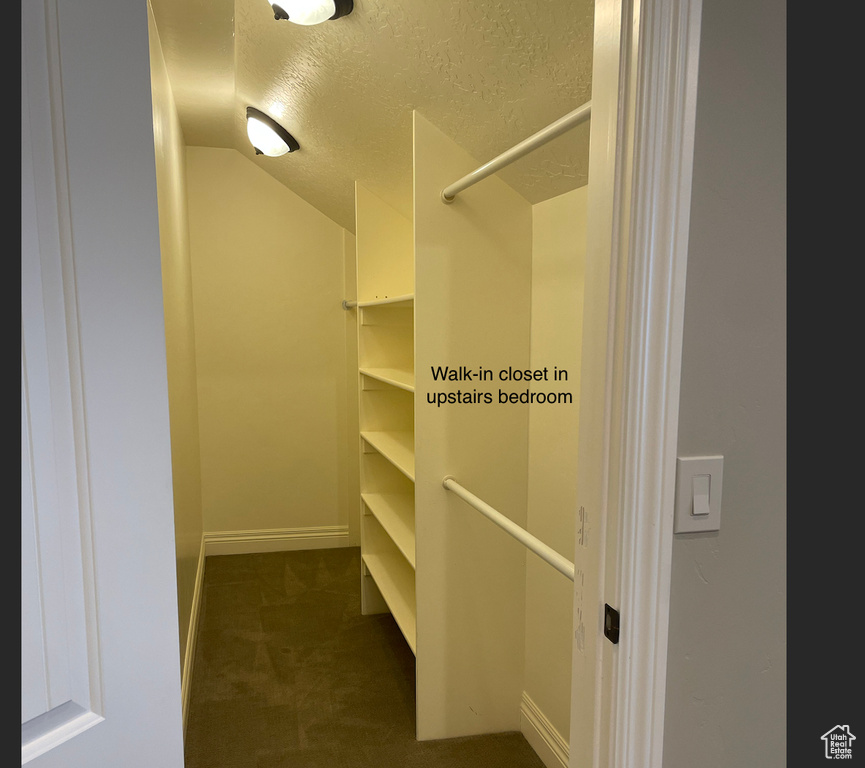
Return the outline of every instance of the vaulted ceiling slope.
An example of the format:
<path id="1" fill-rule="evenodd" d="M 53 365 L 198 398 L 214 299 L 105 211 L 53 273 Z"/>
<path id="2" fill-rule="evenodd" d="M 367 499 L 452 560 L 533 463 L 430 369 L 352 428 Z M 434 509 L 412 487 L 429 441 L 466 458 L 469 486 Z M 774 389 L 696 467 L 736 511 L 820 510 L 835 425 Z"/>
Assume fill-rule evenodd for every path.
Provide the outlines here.
<path id="1" fill-rule="evenodd" d="M 593 0 L 355 0 L 351 15 L 311 27 L 275 20 L 268 0 L 150 0 L 187 145 L 234 148 L 350 232 L 354 232 L 354 184 L 356 180 L 410 218 L 412 173 L 412 109 L 416 109 L 482 163 L 591 99 Z M 586 184 L 589 125 L 584 123 L 505 169 L 498 175 L 533 204 Z M 256 156 L 246 137 L 245 107 L 254 106 L 277 120 L 299 141 L 301 150 L 278 158 Z"/>

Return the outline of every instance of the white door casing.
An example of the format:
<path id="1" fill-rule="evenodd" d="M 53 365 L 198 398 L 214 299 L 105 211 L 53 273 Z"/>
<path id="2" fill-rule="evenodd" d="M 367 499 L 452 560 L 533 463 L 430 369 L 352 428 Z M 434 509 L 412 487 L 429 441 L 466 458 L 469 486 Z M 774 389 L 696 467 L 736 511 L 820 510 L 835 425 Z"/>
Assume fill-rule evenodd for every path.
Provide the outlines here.
<path id="1" fill-rule="evenodd" d="M 34 766 L 179 767 L 183 766 L 168 413 L 152 130 L 150 115 L 146 5 L 132 2 L 30 0 L 22 3 L 21 303 L 22 427 L 22 762 Z M 105 76 L 121 79 L 124 89 L 106 88 Z"/>
<path id="2" fill-rule="evenodd" d="M 575 590 L 575 619 L 593 623 L 595 643 L 574 641 L 572 693 L 570 766 L 602 768 L 662 768 L 667 641 L 680 373 L 702 0 L 596 0 L 586 282 L 586 317 L 584 324 L 578 496 L 581 518 L 576 551 L 589 561 L 586 572 L 597 579 Z M 603 635 L 605 603 L 619 611 L 620 629 L 616 645 Z"/>

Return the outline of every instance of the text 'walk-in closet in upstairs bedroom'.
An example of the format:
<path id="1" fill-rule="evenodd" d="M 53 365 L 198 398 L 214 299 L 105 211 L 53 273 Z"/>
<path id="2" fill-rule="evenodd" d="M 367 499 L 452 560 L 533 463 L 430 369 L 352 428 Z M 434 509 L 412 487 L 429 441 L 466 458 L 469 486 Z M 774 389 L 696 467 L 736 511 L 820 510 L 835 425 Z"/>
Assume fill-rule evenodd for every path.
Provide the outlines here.
<path id="1" fill-rule="evenodd" d="M 586 238 L 592 105 L 593 2 L 523 0 L 515 3 L 407 0 L 338 2 L 319 24 L 289 3 L 271 6 L 266 0 L 219 0 L 207 14 L 187 0 L 149 0 L 156 136 L 175 490 L 179 603 L 184 680 L 191 674 L 198 549 L 209 555 L 345 546 L 359 549 L 362 613 L 391 613 L 416 661 L 416 736 L 419 741 L 520 730 L 548 766 L 567 766 L 569 752 L 591 750 L 591 721 L 572 731 L 574 701 L 590 713 L 594 690 L 599 532 L 577 503 Z M 277 149 L 266 147 L 269 128 Z"/>

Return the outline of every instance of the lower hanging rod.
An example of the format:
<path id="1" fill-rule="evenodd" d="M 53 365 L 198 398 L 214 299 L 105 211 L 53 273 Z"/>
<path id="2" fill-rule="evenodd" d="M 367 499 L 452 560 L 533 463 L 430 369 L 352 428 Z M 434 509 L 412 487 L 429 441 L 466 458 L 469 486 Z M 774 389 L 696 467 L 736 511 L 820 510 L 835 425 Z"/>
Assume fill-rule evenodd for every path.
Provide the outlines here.
<path id="1" fill-rule="evenodd" d="M 571 580 L 574 581 L 575 565 L 544 543 L 460 485 L 452 476 L 448 475 L 443 479 L 442 484 L 444 488 L 454 493 L 497 525 L 523 544 L 530 550 Z"/>
<path id="2" fill-rule="evenodd" d="M 581 106 L 557 120 L 450 185 L 444 188 L 441 193 L 441 198 L 444 203 L 452 203 L 457 194 L 470 186 L 487 177 L 572 128 L 591 118 L 591 100 Z"/>

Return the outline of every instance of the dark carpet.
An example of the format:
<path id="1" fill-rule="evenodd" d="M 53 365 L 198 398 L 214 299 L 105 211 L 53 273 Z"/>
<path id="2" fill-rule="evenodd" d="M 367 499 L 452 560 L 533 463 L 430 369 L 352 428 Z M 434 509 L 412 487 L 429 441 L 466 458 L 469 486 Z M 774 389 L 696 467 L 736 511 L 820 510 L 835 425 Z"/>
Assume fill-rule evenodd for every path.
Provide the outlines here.
<path id="1" fill-rule="evenodd" d="M 390 614 L 366 616 L 360 614 L 360 557 L 358 548 L 331 549 L 207 557 L 190 694 L 186 739 L 186 768 L 512 768 L 544 768 L 520 732 L 421 742 L 415 740 L 415 659 Z"/>

